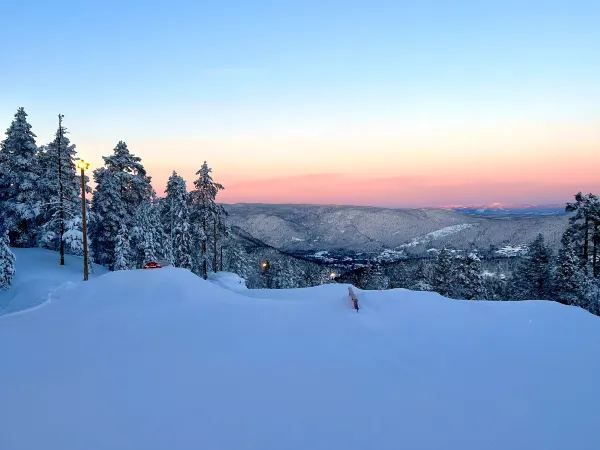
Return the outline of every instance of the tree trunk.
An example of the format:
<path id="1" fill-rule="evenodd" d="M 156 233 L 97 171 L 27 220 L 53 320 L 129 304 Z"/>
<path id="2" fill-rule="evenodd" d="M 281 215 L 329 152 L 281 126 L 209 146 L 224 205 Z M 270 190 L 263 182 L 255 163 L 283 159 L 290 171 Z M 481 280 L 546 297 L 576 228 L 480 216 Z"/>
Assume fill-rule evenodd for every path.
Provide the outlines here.
<path id="1" fill-rule="evenodd" d="M 62 148 L 62 115 L 59 113 L 58 148 L 58 173 L 59 195 L 59 209 L 60 231 L 60 241 L 59 245 L 60 261 L 60 265 L 65 265 L 65 256 L 64 239 L 65 225 L 64 202 L 64 191 L 62 179 L 62 156 L 61 152 Z"/>
<path id="2" fill-rule="evenodd" d="M 203 222 L 202 226 L 204 234 L 201 247 L 202 259 L 202 275 L 205 280 L 206 280 L 208 275 L 207 260 L 206 254 L 207 252 L 207 235 L 206 230 L 207 232 L 206 221 L 206 217 L 203 217 Z"/>
<path id="3" fill-rule="evenodd" d="M 219 267 L 220 271 L 223 271 L 223 247 L 221 244 L 220 251 L 220 262 Z"/>
<path id="4" fill-rule="evenodd" d="M 218 237 L 217 224 L 217 220 L 215 216 L 213 216 L 213 266 L 213 270 L 214 272 L 218 271 L 218 254 L 217 243 Z"/>

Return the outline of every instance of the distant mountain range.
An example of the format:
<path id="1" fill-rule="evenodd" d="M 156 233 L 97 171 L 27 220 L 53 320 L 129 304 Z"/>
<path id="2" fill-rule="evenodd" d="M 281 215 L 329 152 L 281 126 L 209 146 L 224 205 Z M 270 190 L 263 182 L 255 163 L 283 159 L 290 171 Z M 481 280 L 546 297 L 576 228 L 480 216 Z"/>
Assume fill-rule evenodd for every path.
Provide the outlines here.
<path id="1" fill-rule="evenodd" d="M 538 233 L 542 233 L 553 248 L 557 248 L 569 217 L 558 207 L 422 209 L 396 209 L 371 207 L 307 205 L 240 204 L 225 205 L 232 225 L 246 237 L 286 253 L 323 262 L 338 262 L 364 260 L 394 261 L 408 257 L 422 257 L 433 251 L 447 246 L 459 249 L 476 249 L 488 256 L 508 257 L 521 254 Z"/>
<path id="2" fill-rule="evenodd" d="M 519 217 L 542 216 L 549 216 L 562 215 L 566 214 L 565 209 L 565 205 L 523 205 L 525 206 L 504 207 L 500 206 L 494 207 L 488 207 L 484 206 L 480 207 L 459 207 L 453 208 L 455 211 L 462 212 L 466 214 L 493 217 Z"/>

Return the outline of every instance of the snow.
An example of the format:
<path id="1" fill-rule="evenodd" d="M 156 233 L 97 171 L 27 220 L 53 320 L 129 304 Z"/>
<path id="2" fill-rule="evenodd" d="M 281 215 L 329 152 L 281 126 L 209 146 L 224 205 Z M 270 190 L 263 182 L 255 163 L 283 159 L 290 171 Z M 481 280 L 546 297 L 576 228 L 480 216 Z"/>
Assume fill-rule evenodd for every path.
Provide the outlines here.
<path id="1" fill-rule="evenodd" d="M 336 259 L 330 257 L 329 255 L 330 255 L 329 251 L 328 251 L 323 250 L 315 252 L 312 256 L 312 258 L 317 259 L 323 262 L 334 262 L 335 260 Z"/>
<path id="2" fill-rule="evenodd" d="M 14 248 L 10 250 L 15 254 L 17 269 L 12 288 L 7 291 L 0 291 L 0 315 L 21 311 L 37 306 L 51 299 L 54 290 L 61 286 L 81 280 L 83 275 L 83 263 L 81 257 L 65 255 L 65 266 L 59 267 L 59 255 L 55 252 L 48 250 L 36 248 Z M 93 278 L 107 271 L 102 266 L 94 265 L 89 277 Z"/>
<path id="3" fill-rule="evenodd" d="M 110 272 L 84 283 L 66 275 L 51 258 L 26 257 L 27 251 L 17 252 L 21 282 L 10 289 L 14 298 L 42 294 L 42 289 L 52 289 L 52 301 L 30 311 L 0 317 L 0 448 L 10 450 L 127 450 L 258 449 L 262 450 L 455 449 L 459 450 L 499 449 L 589 450 L 600 448 L 600 435 L 596 432 L 600 394 L 600 319 L 580 309 L 543 301 L 497 302 L 448 300 L 436 294 L 403 290 L 356 291 L 362 307 L 358 314 L 350 308 L 345 285 L 331 284 L 305 289 L 279 290 L 247 290 L 234 274 L 217 274 L 207 282 L 180 268 Z M 24 283 L 25 273 L 36 271 L 40 285 L 36 290 Z"/>
<path id="4" fill-rule="evenodd" d="M 507 257 L 515 257 L 525 255 L 528 251 L 528 247 L 524 245 L 523 246 L 515 245 L 506 245 L 501 248 L 495 251 L 496 255 Z"/>
<path id="5" fill-rule="evenodd" d="M 413 239 L 409 242 L 401 245 L 397 248 L 417 247 L 416 246 L 430 242 L 436 239 L 440 239 L 470 228 L 475 225 L 471 223 L 463 223 L 444 227 Z"/>
<path id="6" fill-rule="evenodd" d="M 246 281 L 241 277 L 235 273 L 225 272 L 220 272 L 216 273 L 209 273 L 209 280 L 218 285 L 226 289 L 236 292 L 243 292 L 247 291 Z"/>
<path id="7" fill-rule="evenodd" d="M 403 250 L 384 249 L 375 259 L 376 261 L 381 262 L 393 262 L 402 259 L 406 258 L 406 252 Z"/>

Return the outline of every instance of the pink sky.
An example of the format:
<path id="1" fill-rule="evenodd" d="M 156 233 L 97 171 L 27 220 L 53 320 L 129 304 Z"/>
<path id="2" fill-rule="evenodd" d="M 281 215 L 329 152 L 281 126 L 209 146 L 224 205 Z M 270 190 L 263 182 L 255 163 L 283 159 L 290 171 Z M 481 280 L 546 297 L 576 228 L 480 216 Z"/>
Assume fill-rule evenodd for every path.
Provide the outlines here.
<path id="1" fill-rule="evenodd" d="M 564 203 L 577 191 L 600 192 L 600 128 L 592 124 L 572 123 L 516 124 L 438 128 L 397 129 L 388 133 L 370 133 L 360 129 L 349 131 L 350 136 L 309 136 L 214 138 L 199 138 L 180 143 L 168 154 L 169 160 L 150 151 L 147 156 L 140 152 L 153 179 L 158 194 L 162 195 L 168 174 L 175 168 L 187 180 L 189 189 L 196 170 L 205 158 L 214 169 L 215 178 L 227 187 L 218 200 L 229 203 L 242 202 L 344 204 L 398 207 L 411 207 L 506 204 L 511 205 Z M 145 141 L 129 145 L 134 152 L 139 148 L 171 146 L 170 142 L 156 143 Z"/>

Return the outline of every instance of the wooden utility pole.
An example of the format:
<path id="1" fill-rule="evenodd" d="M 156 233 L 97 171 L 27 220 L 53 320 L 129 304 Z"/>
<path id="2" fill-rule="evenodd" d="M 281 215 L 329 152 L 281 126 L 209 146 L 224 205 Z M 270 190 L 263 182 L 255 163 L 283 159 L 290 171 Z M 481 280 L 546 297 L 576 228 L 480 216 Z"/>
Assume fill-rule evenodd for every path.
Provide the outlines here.
<path id="1" fill-rule="evenodd" d="M 62 139 L 63 133 L 62 122 L 63 114 L 58 114 L 59 126 L 57 139 L 58 143 L 57 153 L 58 157 L 58 173 L 59 195 L 59 210 L 60 232 L 60 241 L 59 245 L 60 259 L 60 265 L 65 265 L 65 249 L 64 244 L 65 222 L 64 199 L 64 192 L 62 172 Z"/>
<path id="2" fill-rule="evenodd" d="M 85 163 L 84 161 L 80 161 L 77 166 L 80 168 L 81 188 L 81 197 L 82 219 L 82 233 L 83 255 L 83 280 L 87 281 L 89 277 L 89 261 L 88 250 L 87 231 L 86 208 L 86 198 L 85 175 L 85 169 L 89 167 L 89 163 Z"/>

